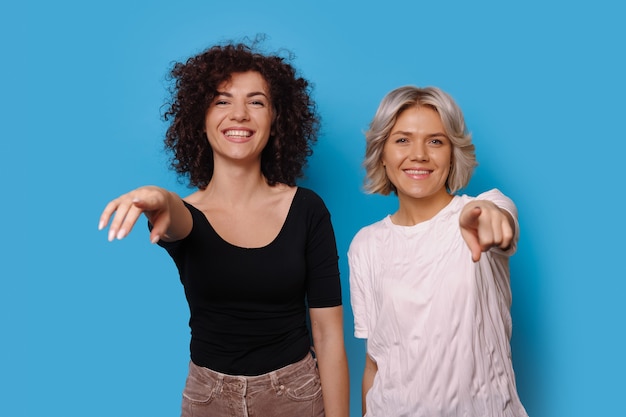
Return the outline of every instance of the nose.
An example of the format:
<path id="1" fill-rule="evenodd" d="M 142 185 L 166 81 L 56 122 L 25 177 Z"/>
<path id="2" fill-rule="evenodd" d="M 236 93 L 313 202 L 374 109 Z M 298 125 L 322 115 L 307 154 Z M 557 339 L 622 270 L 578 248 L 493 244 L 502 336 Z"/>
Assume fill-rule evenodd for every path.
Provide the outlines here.
<path id="1" fill-rule="evenodd" d="M 231 120 L 240 121 L 244 121 L 249 119 L 249 115 L 248 110 L 245 104 L 246 103 L 233 103 L 231 110 L 229 117 L 230 116 Z"/>
<path id="2" fill-rule="evenodd" d="M 412 146 L 410 156 L 411 160 L 418 161 L 426 161 L 429 159 L 428 154 L 426 147 L 426 146 L 423 142 L 419 141 L 415 141 Z"/>

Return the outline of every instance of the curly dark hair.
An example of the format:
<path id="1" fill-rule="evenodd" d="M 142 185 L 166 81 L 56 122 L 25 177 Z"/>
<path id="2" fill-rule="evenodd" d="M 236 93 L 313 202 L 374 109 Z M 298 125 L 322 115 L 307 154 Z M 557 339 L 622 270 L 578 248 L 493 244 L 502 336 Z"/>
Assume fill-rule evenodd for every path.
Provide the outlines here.
<path id="1" fill-rule="evenodd" d="M 165 121 L 171 121 L 165 136 L 165 147 L 171 154 L 171 167 L 182 177 L 188 178 L 189 186 L 205 189 L 214 174 L 213 152 L 204 131 L 205 114 L 217 93 L 218 86 L 231 78 L 232 73 L 252 71 L 259 72 L 267 83 L 274 115 L 275 115 L 269 140 L 261 155 L 261 170 L 269 185 L 282 183 L 294 186 L 297 178 L 301 177 L 308 158 L 312 153 L 312 147 L 317 140 L 320 122 L 315 103 L 310 95 L 312 87 L 308 81 L 298 75 L 296 70 L 289 62 L 294 56 L 286 50 L 288 57 L 283 57 L 278 54 L 264 54 L 255 49 L 257 41 L 251 45 L 244 43 L 231 43 L 213 46 L 183 62 L 175 62 L 168 78 L 174 81 L 169 90 L 171 97 L 163 117 Z"/>

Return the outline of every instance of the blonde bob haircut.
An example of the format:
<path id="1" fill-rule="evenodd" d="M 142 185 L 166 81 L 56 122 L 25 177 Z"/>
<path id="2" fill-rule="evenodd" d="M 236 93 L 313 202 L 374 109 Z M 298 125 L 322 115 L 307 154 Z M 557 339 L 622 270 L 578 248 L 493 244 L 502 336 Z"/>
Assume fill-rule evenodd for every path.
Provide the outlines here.
<path id="1" fill-rule="evenodd" d="M 474 169 L 478 165 L 475 156 L 475 148 L 471 141 L 471 134 L 467 131 L 462 112 L 451 96 L 440 89 L 435 87 L 420 88 L 413 86 L 404 86 L 391 91 L 383 98 L 369 127 L 365 133 L 366 141 L 366 151 L 364 163 L 366 174 L 364 188 L 366 193 L 387 195 L 397 190 L 387 176 L 382 163 L 382 155 L 384 146 L 399 115 L 408 108 L 423 106 L 430 107 L 439 114 L 446 134 L 452 143 L 452 156 L 451 169 L 446 184 L 448 191 L 453 194 L 468 185 Z"/>

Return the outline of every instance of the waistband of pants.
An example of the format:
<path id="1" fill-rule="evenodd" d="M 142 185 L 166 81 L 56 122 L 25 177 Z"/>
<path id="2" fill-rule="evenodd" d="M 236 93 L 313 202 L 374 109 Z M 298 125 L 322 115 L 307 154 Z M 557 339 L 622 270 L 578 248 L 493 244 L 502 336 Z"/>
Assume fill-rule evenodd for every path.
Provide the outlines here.
<path id="1" fill-rule="evenodd" d="M 199 366 L 190 361 L 190 365 L 205 378 L 215 381 L 218 390 L 222 390 L 241 393 L 243 395 L 252 390 L 259 390 L 272 388 L 278 391 L 284 388 L 282 381 L 288 378 L 293 378 L 303 374 L 311 373 L 316 368 L 316 361 L 310 352 L 305 357 L 299 361 L 268 373 L 256 376 L 241 376 L 224 374 L 207 368 Z"/>

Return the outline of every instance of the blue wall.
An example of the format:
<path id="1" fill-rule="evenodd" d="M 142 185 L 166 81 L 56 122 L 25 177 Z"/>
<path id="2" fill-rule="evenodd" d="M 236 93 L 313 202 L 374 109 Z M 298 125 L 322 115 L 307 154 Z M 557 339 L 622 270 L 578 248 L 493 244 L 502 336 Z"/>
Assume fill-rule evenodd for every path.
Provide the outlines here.
<path id="1" fill-rule="evenodd" d="M 162 249 L 149 245 L 146 230 L 138 230 L 122 242 L 107 243 L 105 233 L 96 230 L 99 213 L 110 198 L 142 184 L 155 184 L 188 193 L 167 168 L 161 140 L 165 126 L 160 120 L 160 107 L 166 95 L 164 77 L 171 61 L 183 59 L 212 43 L 262 32 L 268 34 L 267 49 L 290 48 L 296 55 L 295 65 L 316 85 L 314 91 L 323 119 L 323 132 L 303 183 L 321 193 L 332 213 L 339 245 L 346 306 L 346 335 L 352 378 L 352 416 L 360 415 L 360 379 L 364 358 L 364 343 L 353 338 L 345 251 L 355 231 L 395 210 L 395 199 L 362 194 L 363 133 L 384 93 L 402 84 L 436 85 L 453 94 L 463 109 L 477 148 L 480 165 L 467 191 L 473 194 L 496 186 L 518 203 L 522 232 L 519 251 L 512 260 L 513 312 L 513 356 L 520 396 L 531 416 L 608 416 L 623 408 L 625 358 L 623 296 L 626 289 L 623 261 L 625 229 L 620 185 L 623 181 L 625 81 L 623 12 L 618 1 L 571 2 L 530 0 L 525 2 L 404 1 L 362 2 L 272 0 L 264 1 L 110 1 L 105 2 L 31 1 L 21 6 L 3 6 L 0 33 L 3 37 L 1 163 L 4 248 L 0 268 L 0 415 L 9 417 L 60 416 L 177 416 L 188 357 L 187 307 L 174 265 Z"/>

